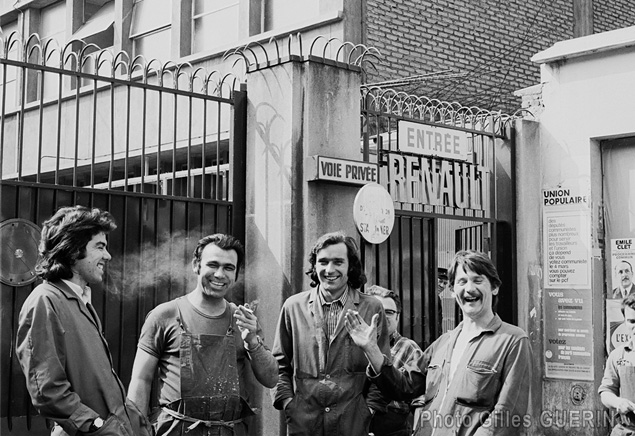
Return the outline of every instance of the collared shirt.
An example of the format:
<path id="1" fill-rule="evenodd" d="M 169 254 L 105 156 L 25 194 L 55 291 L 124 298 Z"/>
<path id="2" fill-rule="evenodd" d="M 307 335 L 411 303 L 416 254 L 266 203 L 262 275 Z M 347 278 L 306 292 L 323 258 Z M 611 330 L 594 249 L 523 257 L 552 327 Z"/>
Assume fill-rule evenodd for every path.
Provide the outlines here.
<path id="1" fill-rule="evenodd" d="M 421 419 L 415 425 L 415 435 L 432 434 L 436 436 L 454 435 L 460 427 L 462 434 L 473 434 L 481 427 L 495 430 L 494 434 L 510 434 L 516 422 L 522 423 L 528 408 L 531 378 L 531 348 L 527 334 L 518 327 L 502 322 L 496 314 L 485 330 L 470 340 L 467 348 L 461 357 L 455 377 L 449 381 L 449 365 L 456 340 L 463 327 L 463 322 L 456 328 L 437 339 L 423 354 L 417 365 L 398 370 L 386 358 L 380 374 L 376 374 L 369 364 L 367 374 L 385 395 L 401 400 L 409 400 L 419 395 L 424 394 L 415 404 L 422 409 Z M 440 426 L 434 416 L 454 416 L 449 423 L 442 422 Z"/>
<path id="2" fill-rule="evenodd" d="M 319 288 L 318 297 L 323 309 L 327 338 L 330 339 L 333 335 L 335 331 L 341 314 L 348 298 L 348 285 L 347 287 L 342 295 L 339 299 L 328 302 L 324 296 L 324 292 L 321 287 Z"/>
<path id="3" fill-rule="evenodd" d="M 63 282 L 67 284 L 74 293 L 77 294 L 80 299 L 86 304 L 91 302 L 91 289 L 87 286 L 83 288 L 76 284 L 68 280 L 62 279 Z"/>
<path id="4" fill-rule="evenodd" d="M 415 362 L 421 357 L 423 353 L 420 347 L 412 340 L 402 337 L 398 332 L 394 332 L 390 337 L 391 353 L 393 364 L 396 368 L 402 368 L 406 363 Z"/>

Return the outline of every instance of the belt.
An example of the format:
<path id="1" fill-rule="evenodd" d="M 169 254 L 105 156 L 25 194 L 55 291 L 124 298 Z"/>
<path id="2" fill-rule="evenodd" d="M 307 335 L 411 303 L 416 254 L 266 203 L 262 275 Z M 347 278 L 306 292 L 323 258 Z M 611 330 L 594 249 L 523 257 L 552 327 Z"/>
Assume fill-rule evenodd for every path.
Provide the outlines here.
<path id="1" fill-rule="evenodd" d="M 242 418 L 240 419 L 230 421 L 212 420 L 202 420 L 194 418 L 188 416 L 173 410 L 167 407 L 162 407 L 163 411 L 171 416 L 176 419 L 187 422 L 192 423 L 189 427 L 188 425 L 186 432 L 188 432 L 194 429 L 200 425 L 203 425 L 209 428 L 215 426 L 221 426 L 233 429 L 235 424 L 237 424 L 243 421 Z"/>

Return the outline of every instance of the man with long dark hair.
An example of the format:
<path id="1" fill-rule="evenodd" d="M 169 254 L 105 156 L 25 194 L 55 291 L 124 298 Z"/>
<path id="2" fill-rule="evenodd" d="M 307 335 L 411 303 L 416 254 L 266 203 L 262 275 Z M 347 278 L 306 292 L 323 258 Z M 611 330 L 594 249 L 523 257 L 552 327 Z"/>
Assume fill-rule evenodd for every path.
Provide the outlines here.
<path id="1" fill-rule="evenodd" d="M 371 414 L 365 396 L 369 387 L 365 373 L 366 359 L 361 349 L 355 347 L 344 327 L 344 313 L 349 309 L 357 311 L 368 323 L 375 315 L 379 315 L 377 344 L 384 353 L 390 353 L 386 321 L 382 305 L 376 298 L 361 293 L 359 289 L 366 281 L 355 241 L 341 232 L 325 234 L 317 240 L 309 255 L 310 268 L 307 273 L 311 279 L 311 289 L 292 296 L 285 301 L 278 323 L 273 351 L 279 365 L 279 382 L 273 391 L 274 407 L 285 411 L 288 435 L 335 436 L 368 436 Z"/>
<path id="2" fill-rule="evenodd" d="M 109 436 L 132 436 L 150 434 L 145 419 L 133 403 L 126 401 L 126 392 L 114 369 L 110 352 L 102 331 L 101 323 L 91 304 L 91 293 L 89 285 L 102 282 L 106 263 L 111 259 L 107 246 L 107 234 L 117 228 L 109 212 L 79 206 L 62 208 L 43 225 L 36 272 L 44 281 L 29 295 L 20 312 L 16 346 L 18 359 L 26 377 L 27 387 L 34 406 L 42 416 L 55 422 L 52 435 L 71 435 L 95 432 Z"/>

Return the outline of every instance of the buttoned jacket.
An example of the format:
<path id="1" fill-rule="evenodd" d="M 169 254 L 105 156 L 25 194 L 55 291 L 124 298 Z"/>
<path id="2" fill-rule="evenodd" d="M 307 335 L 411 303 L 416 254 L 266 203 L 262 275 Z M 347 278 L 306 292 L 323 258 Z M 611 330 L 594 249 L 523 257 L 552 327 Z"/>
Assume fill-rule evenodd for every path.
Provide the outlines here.
<path id="1" fill-rule="evenodd" d="M 386 323 L 381 302 L 376 298 L 351 289 L 333 337 L 327 340 L 322 307 L 319 303 L 316 287 L 315 288 L 290 297 L 284 304 L 279 319 L 273 351 L 279 365 L 279 382 L 273 391 L 274 407 L 281 410 L 285 399 L 292 398 L 285 411 L 289 435 L 367 436 L 371 417 L 365 398 L 369 385 L 365 371 L 368 361 L 363 352 L 351 339 L 344 325 L 344 315 L 348 309 L 356 310 L 369 324 L 374 314 L 380 314 L 378 330 L 378 343 L 383 353 L 390 354 Z"/>
<path id="2" fill-rule="evenodd" d="M 27 387 L 34 406 L 41 415 L 54 421 L 69 435 L 85 433 L 95 418 L 100 417 L 105 421 L 100 435 L 134 436 L 131 419 L 139 426 L 140 412 L 131 404 L 126 405 L 126 392 L 114 369 L 111 356 L 99 319 L 93 315 L 75 292 L 63 281 L 53 283 L 45 282 L 36 287 L 26 300 L 20 312 L 16 344 L 17 355 L 26 379 Z"/>

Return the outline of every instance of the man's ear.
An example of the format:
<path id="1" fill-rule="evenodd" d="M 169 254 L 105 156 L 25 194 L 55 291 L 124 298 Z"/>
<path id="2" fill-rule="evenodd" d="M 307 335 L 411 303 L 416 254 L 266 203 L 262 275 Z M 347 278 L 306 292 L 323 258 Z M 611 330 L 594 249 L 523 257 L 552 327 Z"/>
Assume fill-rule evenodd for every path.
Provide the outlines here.
<path id="1" fill-rule="evenodd" d="M 496 288 L 492 290 L 492 295 L 497 295 L 499 290 L 499 288 Z"/>

